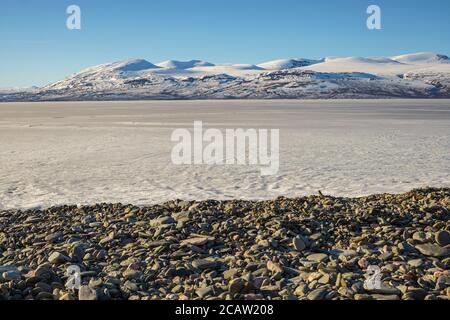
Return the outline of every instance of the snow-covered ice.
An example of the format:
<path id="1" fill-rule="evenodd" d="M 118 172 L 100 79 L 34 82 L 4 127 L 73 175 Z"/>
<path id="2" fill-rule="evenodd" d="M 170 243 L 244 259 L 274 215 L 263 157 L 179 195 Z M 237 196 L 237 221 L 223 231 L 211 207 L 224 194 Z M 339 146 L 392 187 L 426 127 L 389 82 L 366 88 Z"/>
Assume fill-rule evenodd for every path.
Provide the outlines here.
<path id="1" fill-rule="evenodd" d="M 176 198 L 187 199 L 268 199 L 280 196 L 299 196 L 307 194 L 316 194 L 318 190 L 331 195 L 355 196 L 386 192 L 397 193 L 424 186 L 450 187 L 450 100 L 406 100 L 262 101 L 234 101 L 227 101 L 69 102 L 39 103 L 0 103 L 0 208 L 14 208 L 45 207 L 61 204 L 82 204 L 102 202 L 120 202 L 140 205 L 157 203 Z M 173 146 L 169 136 L 174 128 L 192 128 L 194 120 L 202 120 L 205 126 L 217 128 L 280 128 L 280 170 L 276 176 L 261 177 L 259 167 L 237 166 L 176 166 L 171 163 L 170 153 Z"/>

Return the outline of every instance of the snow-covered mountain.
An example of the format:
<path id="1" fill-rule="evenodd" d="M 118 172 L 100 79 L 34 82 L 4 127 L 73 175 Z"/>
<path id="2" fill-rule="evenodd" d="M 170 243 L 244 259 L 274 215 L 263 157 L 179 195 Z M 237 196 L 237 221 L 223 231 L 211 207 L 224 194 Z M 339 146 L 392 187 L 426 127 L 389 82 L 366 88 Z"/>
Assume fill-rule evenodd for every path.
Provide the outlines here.
<path id="1" fill-rule="evenodd" d="M 173 69 L 179 69 L 184 70 L 193 68 L 198 67 L 212 67 L 215 65 L 214 64 L 204 61 L 198 60 L 184 61 L 168 60 L 157 64 L 158 66 L 162 68 Z"/>
<path id="2" fill-rule="evenodd" d="M 288 59 L 276 60 L 258 64 L 215 64 L 201 60 L 181 61 L 170 60 L 155 64 L 141 59 L 135 59 L 99 65 L 83 70 L 55 83 L 34 90 L 0 91 L 0 101 L 88 100 L 163 99 L 234 99 L 317 98 L 329 99 L 338 98 L 450 98 L 450 60 L 447 56 L 433 53 L 416 53 L 391 57 L 331 57 L 319 60 L 303 59 Z"/>
<path id="3" fill-rule="evenodd" d="M 305 59 L 302 58 L 298 59 L 282 59 L 270 61 L 264 63 L 258 64 L 258 66 L 264 69 L 269 70 L 279 70 L 295 68 L 308 66 L 319 63 L 325 61 L 323 60 L 317 60 Z"/>
<path id="4" fill-rule="evenodd" d="M 31 86 L 33 87 L 3 87 L 5 88 L 0 87 L 0 94 L 7 94 L 25 92 L 35 92 L 39 91 L 39 88 L 35 86 Z"/>
<path id="5" fill-rule="evenodd" d="M 409 64 L 418 64 L 442 62 L 445 63 L 450 63 L 449 57 L 444 55 L 437 54 L 429 52 L 422 52 L 420 53 L 409 54 L 392 57 L 391 58 L 391 59 L 402 63 Z"/>

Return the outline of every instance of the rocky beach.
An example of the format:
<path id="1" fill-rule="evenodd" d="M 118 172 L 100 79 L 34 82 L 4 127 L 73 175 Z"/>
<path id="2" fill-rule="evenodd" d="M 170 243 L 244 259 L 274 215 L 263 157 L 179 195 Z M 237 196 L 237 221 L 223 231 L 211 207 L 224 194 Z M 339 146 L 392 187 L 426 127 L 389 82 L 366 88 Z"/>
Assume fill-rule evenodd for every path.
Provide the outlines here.
<path id="1" fill-rule="evenodd" d="M 415 190 L 401 195 L 384 194 L 358 198 L 331 197 L 323 194 L 291 199 L 282 197 L 269 201 L 171 201 L 158 205 L 143 207 L 120 204 L 100 204 L 89 206 L 61 206 L 40 210 L 0 210 L 0 299 L 5 300 L 218 300 L 450 300 L 450 188 Z M 68 270 L 72 265 L 80 269 L 81 287 L 67 288 Z M 371 286 L 368 280 L 372 268 L 378 269 L 381 285 Z"/>

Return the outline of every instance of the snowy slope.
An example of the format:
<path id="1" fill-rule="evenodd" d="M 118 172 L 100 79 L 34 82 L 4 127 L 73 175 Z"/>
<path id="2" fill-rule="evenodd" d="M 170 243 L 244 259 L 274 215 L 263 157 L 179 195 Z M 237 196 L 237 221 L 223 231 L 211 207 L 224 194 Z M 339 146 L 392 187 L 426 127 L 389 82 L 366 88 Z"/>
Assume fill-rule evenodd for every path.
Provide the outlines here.
<path id="1" fill-rule="evenodd" d="M 0 94 L 8 94 L 24 92 L 36 92 L 40 89 L 37 87 L 34 86 L 30 87 L 3 87 L 5 88 L 0 87 Z"/>
<path id="2" fill-rule="evenodd" d="M 389 59 L 353 57 L 348 57 L 346 58 L 327 58 L 324 62 L 303 68 L 304 69 L 320 72 L 331 72 L 335 73 L 350 72 L 362 72 L 380 75 L 393 75 L 402 74 L 409 71 L 414 70 L 417 66 L 408 65 Z"/>
<path id="3" fill-rule="evenodd" d="M 322 60 L 316 60 L 304 59 L 300 58 L 302 59 L 281 59 L 270 61 L 264 63 L 258 64 L 258 67 L 260 67 L 267 70 L 279 70 L 295 68 L 308 66 L 322 62 Z"/>
<path id="4" fill-rule="evenodd" d="M 172 60 L 168 60 L 157 64 L 158 67 L 169 69 L 188 69 L 196 67 L 203 67 L 205 66 L 210 67 L 214 66 L 214 64 L 204 61 L 199 60 L 181 61 Z"/>
<path id="5" fill-rule="evenodd" d="M 368 58 L 360 57 L 328 58 L 323 62 L 302 68 L 319 72 L 333 72 L 337 73 L 342 72 L 362 72 L 380 75 L 400 75 L 423 68 L 428 68 L 433 65 L 439 69 L 440 68 L 450 63 L 449 57 L 442 55 L 431 53 L 417 53 L 391 57 L 374 57 Z"/>
<path id="6" fill-rule="evenodd" d="M 419 53 L 409 54 L 392 57 L 391 58 L 391 59 L 402 63 L 409 64 L 418 64 L 441 63 L 450 63 L 450 60 L 448 56 L 437 54 L 430 52 L 423 52 Z"/>
<path id="7" fill-rule="evenodd" d="M 34 91 L 0 92 L 0 101 L 80 100 L 96 100 L 161 99 L 213 99 L 236 98 L 248 99 L 255 98 L 263 99 L 284 98 L 321 98 L 325 99 L 344 98 L 450 98 L 450 60 L 447 56 L 431 53 L 417 53 L 392 57 L 367 57 L 326 58 L 322 60 L 294 59 L 275 60 L 257 65 L 249 64 L 214 64 L 199 60 L 183 61 L 169 60 L 156 65 L 145 60 L 135 59 L 99 65 L 83 70 L 64 79 Z"/>
<path id="8" fill-rule="evenodd" d="M 158 68 L 157 66 L 145 60 L 141 59 L 135 59 L 131 60 L 128 60 L 123 62 L 113 63 L 108 67 L 114 70 L 126 72 L 135 72 Z"/>

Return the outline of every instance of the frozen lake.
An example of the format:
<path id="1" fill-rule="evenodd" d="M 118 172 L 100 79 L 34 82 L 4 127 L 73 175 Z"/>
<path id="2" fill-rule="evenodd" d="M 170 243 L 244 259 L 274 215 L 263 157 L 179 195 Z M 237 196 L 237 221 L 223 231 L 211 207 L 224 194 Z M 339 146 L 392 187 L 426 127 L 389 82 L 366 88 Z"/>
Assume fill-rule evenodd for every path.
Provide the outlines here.
<path id="1" fill-rule="evenodd" d="M 192 101 L 11 103 L 0 104 L 0 208 L 24 208 L 65 204 L 90 204 L 100 202 L 120 202 L 140 205 L 156 203 L 174 199 L 268 199 L 280 196 L 298 196 L 316 193 L 320 189 L 324 194 L 355 196 L 386 192 L 398 193 L 425 186 L 450 187 L 450 100 L 314 101 Z M 174 143 L 170 141 L 172 131 L 177 128 L 193 128 L 193 121 L 203 121 L 205 126 L 221 129 L 230 128 L 269 128 L 280 129 L 280 168 L 277 175 L 260 177 L 260 166 L 174 166 L 170 156 Z"/>

